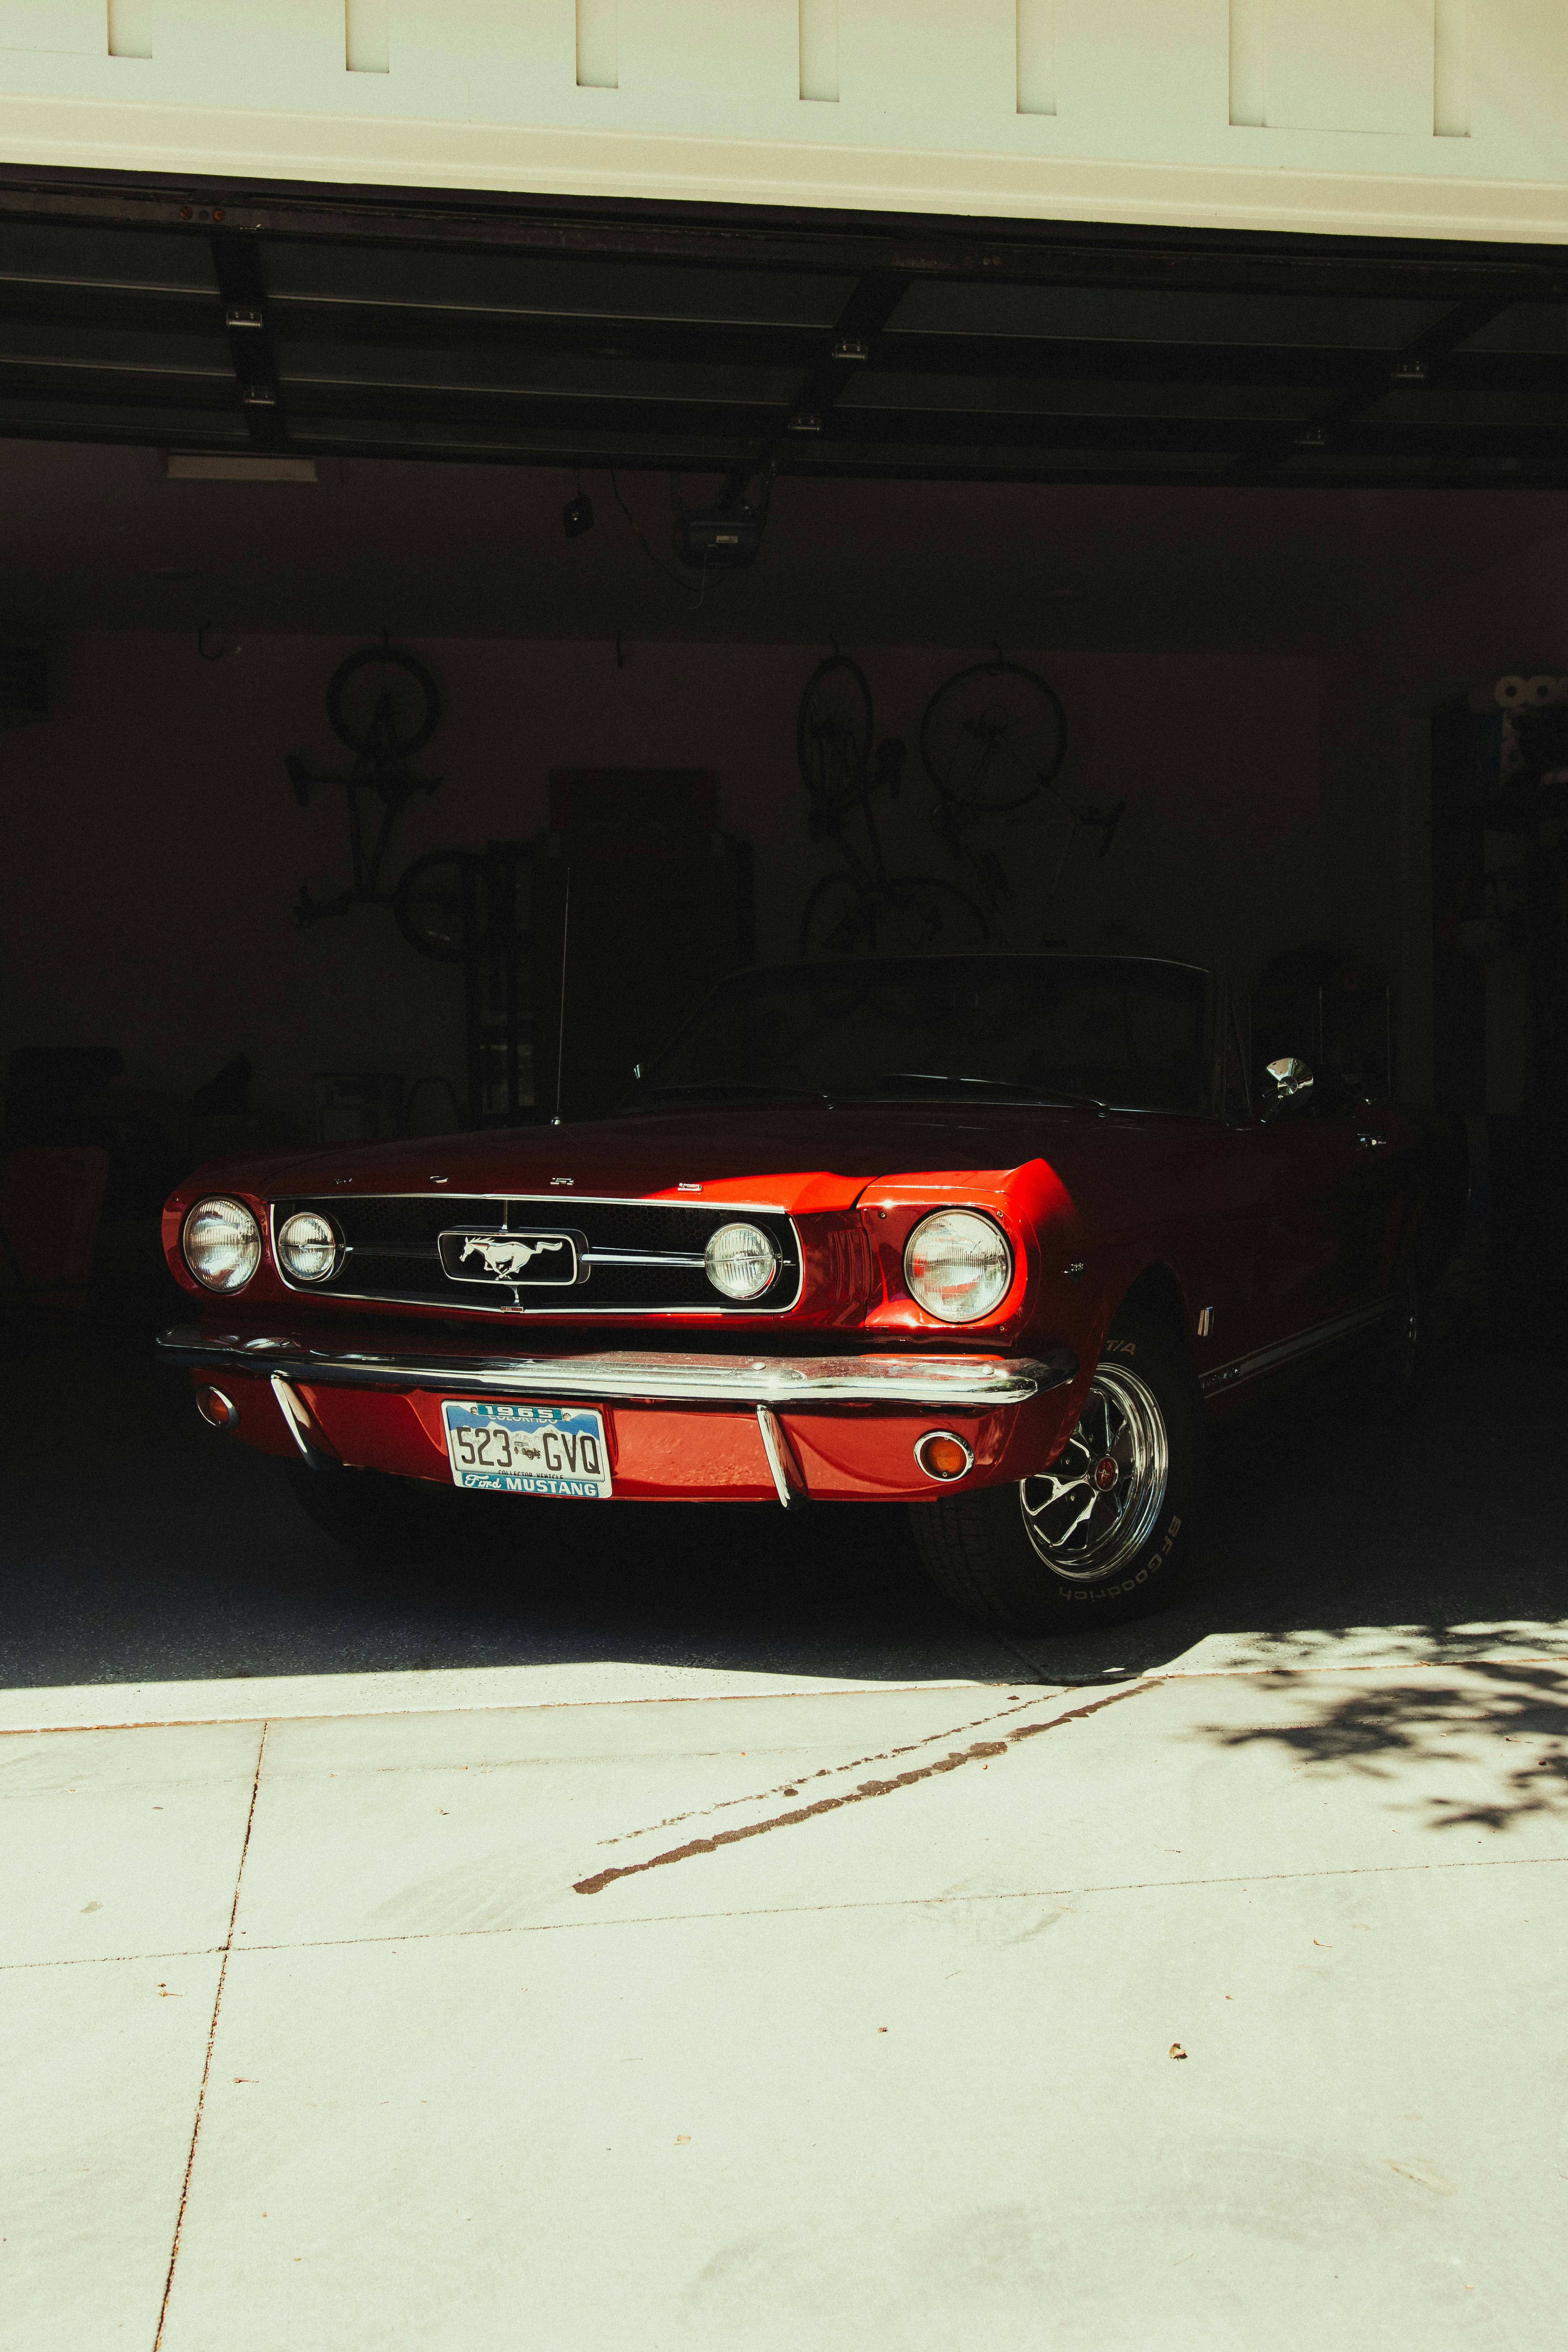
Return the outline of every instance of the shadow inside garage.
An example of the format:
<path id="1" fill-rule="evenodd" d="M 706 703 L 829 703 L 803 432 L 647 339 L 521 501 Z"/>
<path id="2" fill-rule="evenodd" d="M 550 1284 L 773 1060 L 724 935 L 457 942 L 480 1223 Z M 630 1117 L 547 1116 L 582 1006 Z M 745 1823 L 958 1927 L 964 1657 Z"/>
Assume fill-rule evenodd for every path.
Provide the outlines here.
<path id="1" fill-rule="evenodd" d="M 8 1687 L 617 1661 L 888 1681 L 949 1676 L 1078 1683 L 1170 1664 L 1303 1665 L 1354 1637 L 1367 1661 L 1567 1652 L 1563 1528 L 1568 1521 L 1567 1370 L 1469 1346 L 1414 1416 L 1389 1426 L 1363 1377 L 1324 1373 L 1215 1432 L 1209 1509 L 1183 1592 L 1161 1613 L 1132 1626 L 1006 1642 L 957 1616 L 923 1580 L 902 1508 L 850 1506 L 787 1514 L 763 1506 L 618 1505 L 607 1512 L 508 1497 L 455 1498 L 449 1528 L 430 1557 L 368 1564 L 342 1550 L 304 1517 L 279 1466 L 208 1431 L 195 1417 L 186 1380 L 151 1363 L 145 1330 L 108 1325 L 12 1331 L 0 1367 L 0 1528 L 4 1528 L 0 1675 Z"/>

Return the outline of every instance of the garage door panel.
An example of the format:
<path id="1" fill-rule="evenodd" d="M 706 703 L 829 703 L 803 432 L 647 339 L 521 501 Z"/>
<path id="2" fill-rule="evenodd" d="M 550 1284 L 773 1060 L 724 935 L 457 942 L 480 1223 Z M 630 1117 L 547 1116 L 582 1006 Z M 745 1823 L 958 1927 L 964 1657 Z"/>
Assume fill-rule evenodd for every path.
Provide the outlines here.
<path id="1" fill-rule="evenodd" d="M 1447 314 L 1447 302 L 1252 293 L 1166 291 L 1134 288 L 985 284 L 922 279 L 909 287 L 889 320 L 889 330 L 1101 341 L 1122 340 L 1160 344 L 1262 345 L 1394 351 L 1402 348 Z"/>
<path id="2" fill-rule="evenodd" d="M 1511 305 L 1458 347 L 1465 353 L 1502 352 L 1568 354 L 1568 305 L 1544 303 Z"/>
<path id="3" fill-rule="evenodd" d="M 0 222 L 0 281 L 16 280 L 201 294 L 216 300 L 216 280 L 207 239 L 176 233 L 35 223 L 12 217 Z"/>
<path id="4" fill-rule="evenodd" d="M 199 377 L 216 376 L 232 387 L 233 375 L 224 335 L 89 327 L 14 318 L 0 318 L 0 361 L 80 370 L 95 369 Z"/>
<path id="5" fill-rule="evenodd" d="M 503 394 L 606 401 L 781 406 L 791 398 L 797 381 L 797 372 L 689 367 L 644 362 L 622 362 L 590 354 L 430 351 L 413 345 L 371 351 L 355 344 L 336 345 L 279 339 L 277 349 L 279 383 L 286 388 L 330 383 L 483 397 Z"/>
<path id="6" fill-rule="evenodd" d="M 1342 384 L 1345 370 L 1340 353 L 1266 346 L 1170 345 L 1142 346 L 1127 343 L 902 334 L 880 338 L 877 352 L 877 377 L 901 374 L 933 379 L 955 375 L 1132 383 L 1291 385 L 1322 394 Z"/>
<path id="7" fill-rule="evenodd" d="M 839 404 L 839 411 L 913 409 L 947 414 L 978 410 L 1082 416 L 1294 419 L 1310 414 L 1322 403 L 1322 389 L 1317 385 L 1240 385 L 1070 379 L 981 380 L 961 377 L 879 376 L 856 382 Z"/>
<path id="8" fill-rule="evenodd" d="M 261 238 L 262 269 L 271 302 L 304 306 L 312 301 L 518 315 L 827 326 L 837 317 L 857 282 L 849 276 L 669 268 L 654 263 L 392 249 L 368 245 L 288 243 Z"/>
<path id="9" fill-rule="evenodd" d="M 372 352 L 408 349 L 458 357 L 467 352 L 484 358 L 590 360 L 601 374 L 606 365 L 623 368 L 663 363 L 686 368 L 727 368 L 748 373 L 784 370 L 795 383 L 820 352 L 820 336 L 801 329 L 744 327 L 645 320 L 615 321 L 613 360 L 605 361 L 610 331 L 604 321 L 582 317 L 520 318 L 505 315 L 382 310 L 325 303 L 298 305 L 273 302 L 268 310 L 274 342 Z"/>

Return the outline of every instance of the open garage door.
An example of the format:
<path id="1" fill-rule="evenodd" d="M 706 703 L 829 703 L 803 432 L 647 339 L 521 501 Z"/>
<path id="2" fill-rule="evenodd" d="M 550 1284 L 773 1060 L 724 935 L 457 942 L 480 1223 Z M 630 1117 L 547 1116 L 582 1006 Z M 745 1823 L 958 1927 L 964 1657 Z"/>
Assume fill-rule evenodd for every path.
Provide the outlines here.
<path id="1" fill-rule="evenodd" d="M 256 1108 L 205 1087 L 261 1038 L 274 1121 L 302 1136 L 405 1121 L 531 1117 L 602 1105 L 711 967 L 895 934 L 943 945 L 1132 942 L 1228 961 L 1249 977 L 1259 1023 L 1480 1118 L 1519 1119 L 1549 1086 L 1562 1029 L 1552 851 L 1514 775 L 1552 776 L 1552 718 L 1515 726 L 1483 713 L 1502 674 L 1555 698 L 1553 539 L 1568 518 L 1568 269 L 1546 248 L 304 187 L 11 171 L 0 177 L 0 433 L 12 501 L 18 716 L 50 643 L 70 709 L 14 753 L 47 805 L 59 759 L 85 784 L 71 857 L 47 826 L 37 851 L 54 879 L 15 919 L 18 1048 L 109 1043 L 82 962 L 48 963 L 98 907 L 132 987 L 132 1066 L 179 1059 L 178 1087 L 220 1119 Z M 944 679 L 1002 664 L 1064 702 L 1070 749 L 1032 833 L 1007 806 L 957 811 L 932 751 Z M 868 700 L 848 738 L 877 784 L 876 835 L 812 764 L 815 669 L 857 653 Z M 338 673 L 409 687 L 408 661 L 438 684 L 442 733 L 426 742 L 332 714 Z M 605 973 L 638 898 L 667 943 L 670 903 L 710 910 L 679 941 L 668 991 L 631 1005 Z M 592 804 L 647 832 L 660 803 L 687 811 L 662 847 L 685 878 L 628 894 L 611 823 L 575 835 L 561 811 Z M 220 805 L 249 844 L 245 885 L 169 861 Z M 584 985 L 563 1004 L 573 840 Z M 226 713 L 195 744 L 187 664 Z M 1448 708 L 1434 803 L 1426 729 Z M 229 989 L 196 984 L 226 955 Z"/>
<path id="2" fill-rule="evenodd" d="M 169 445 L 213 455 L 258 451 L 679 468 L 750 479 L 770 467 L 826 476 L 1162 484 L 1553 485 L 1568 480 L 1560 413 L 1568 359 L 1568 268 L 1553 250 L 1403 242 L 921 221 L 693 207 L 566 206 L 543 200 L 272 191 L 17 176 L 0 179 L 0 433 Z"/>

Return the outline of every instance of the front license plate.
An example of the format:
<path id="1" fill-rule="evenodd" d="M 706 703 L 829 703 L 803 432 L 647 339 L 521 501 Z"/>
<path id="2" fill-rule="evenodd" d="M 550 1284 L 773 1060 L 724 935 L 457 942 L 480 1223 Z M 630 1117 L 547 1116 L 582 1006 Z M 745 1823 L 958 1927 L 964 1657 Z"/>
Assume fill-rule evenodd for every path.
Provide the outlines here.
<path id="1" fill-rule="evenodd" d="M 502 1402 L 473 1402 L 447 1400 L 442 1405 L 452 1479 L 459 1486 L 571 1497 L 609 1498 L 612 1486 L 602 1414 L 591 1408 Z"/>

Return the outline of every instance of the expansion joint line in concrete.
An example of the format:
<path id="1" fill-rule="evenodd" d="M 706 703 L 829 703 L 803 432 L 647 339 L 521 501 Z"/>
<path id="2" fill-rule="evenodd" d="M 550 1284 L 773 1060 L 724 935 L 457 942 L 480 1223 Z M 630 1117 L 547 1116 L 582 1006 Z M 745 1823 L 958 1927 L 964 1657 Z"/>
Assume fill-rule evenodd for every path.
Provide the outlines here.
<path id="1" fill-rule="evenodd" d="M 262 1722 L 226 1935 L 224 1940 L 199 2087 L 163 2295 L 152 2352 L 161 2352 L 203 2118 L 229 1957 L 232 1952 L 238 1906 L 254 1821 L 268 1726 Z"/>

